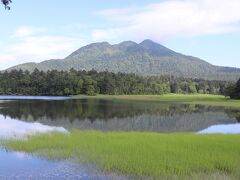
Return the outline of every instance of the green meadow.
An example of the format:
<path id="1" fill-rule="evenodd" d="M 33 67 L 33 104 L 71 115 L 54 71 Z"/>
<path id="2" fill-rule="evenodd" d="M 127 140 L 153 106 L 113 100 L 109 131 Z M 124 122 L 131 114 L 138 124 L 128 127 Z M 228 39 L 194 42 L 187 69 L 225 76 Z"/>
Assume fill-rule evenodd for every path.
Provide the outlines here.
<path id="1" fill-rule="evenodd" d="M 129 132 L 111 132 L 107 133 L 94 131 L 73 131 L 68 134 L 56 133 L 32 136 L 25 140 L 12 140 L 3 143 L 9 149 L 17 151 L 22 151 L 45 157 L 52 159 L 74 159 L 80 162 L 92 164 L 106 172 L 112 172 L 127 175 L 131 177 L 157 179 L 163 178 L 164 179 L 240 179 L 240 135 L 222 135 L 218 134 L 212 135 L 194 134 L 190 133 L 184 134 L 165 134 L 151 133 Z"/>

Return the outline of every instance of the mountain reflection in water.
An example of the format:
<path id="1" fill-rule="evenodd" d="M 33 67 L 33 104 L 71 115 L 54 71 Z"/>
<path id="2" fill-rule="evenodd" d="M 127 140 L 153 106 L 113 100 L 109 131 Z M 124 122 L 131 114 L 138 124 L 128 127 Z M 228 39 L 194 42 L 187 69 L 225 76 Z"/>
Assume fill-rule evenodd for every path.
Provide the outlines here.
<path id="1" fill-rule="evenodd" d="M 0 114 L 7 117 L 27 122 L 38 122 L 45 125 L 59 127 L 63 127 L 66 129 L 73 129 L 88 130 L 90 129 L 106 131 L 143 131 L 166 132 L 197 132 L 210 126 L 224 124 L 233 124 L 238 122 L 240 118 L 240 111 L 236 109 L 226 109 L 222 107 L 214 107 L 198 105 L 163 103 L 144 102 L 122 101 L 114 101 L 90 99 L 66 99 L 64 100 L 20 100 L 2 101 L 0 104 Z"/>

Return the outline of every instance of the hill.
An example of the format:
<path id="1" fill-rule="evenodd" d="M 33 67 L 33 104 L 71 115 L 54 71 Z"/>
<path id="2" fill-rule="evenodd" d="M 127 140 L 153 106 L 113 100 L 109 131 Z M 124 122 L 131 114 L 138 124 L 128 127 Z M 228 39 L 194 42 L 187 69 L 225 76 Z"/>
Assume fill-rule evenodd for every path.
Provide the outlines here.
<path id="1" fill-rule="evenodd" d="M 71 54 L 64 59 L 57 59 L 44 61 L 40 63 L 28 63 L 15 66 L 8 69 L 7 70 L 19 69 L 32 71 L 36 68 L 43 71 L 52 70 L 67 71 L 73 68 L 77 70 L 89 70 L 94 69 L 98 71 L 103 71 L 107 70 L 113 72 L 117 72 L 134 73 L 145 76 L 172 75 L 177 77 L 196 78 L 201 78 L 211 80 L 237 80 L 240 76 L 240 69 L 235 68 L 215 66 L 205 61 L 195 57 L 183 55 L 150 40 L 145 40 L 139 44 L 131 41 L 126 41 L 118 44 L 112 45 L 107 42 L 95 43 L 82 47 Z"/>

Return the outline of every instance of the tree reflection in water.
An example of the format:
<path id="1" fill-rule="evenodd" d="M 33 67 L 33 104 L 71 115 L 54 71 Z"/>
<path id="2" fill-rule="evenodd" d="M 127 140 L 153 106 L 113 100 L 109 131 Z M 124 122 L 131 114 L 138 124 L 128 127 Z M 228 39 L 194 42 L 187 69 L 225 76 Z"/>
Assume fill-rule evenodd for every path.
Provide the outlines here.
<path id="1" fill-rule="evenodd" d="M 195 132 L 213 125 L 220 124 L 226 124 L 239 122 L 240 116 L 240 111 L 235 109 L 226 109 L 222 107 L 215 107 L 199 105 L 163 103 L 125 101 L 114 101 L 90 99 L 70 99 L 66 100 L 53 101 L 49 100 L 25 100 L 3 101 L 0 105 L 1 106 L 0 113 L 4 116 L 9 116 L 10 118 L 25 121 L 37 121 L 47 125 L 61 126 L 70 129 L 74 128 L 81 129 L 93 129 L 111 131 L 115 130 L 132 131 L 146 131 L 169 132 L 190 131 Z"/>

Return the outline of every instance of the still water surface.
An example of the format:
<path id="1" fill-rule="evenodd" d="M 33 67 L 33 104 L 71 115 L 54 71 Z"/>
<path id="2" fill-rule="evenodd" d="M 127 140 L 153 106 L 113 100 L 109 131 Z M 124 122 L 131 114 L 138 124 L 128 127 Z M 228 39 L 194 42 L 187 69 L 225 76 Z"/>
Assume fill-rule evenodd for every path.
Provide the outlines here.
<path id="1" fill-rule="evenodd" d="M 22 138 L 28 135 L 36 133 L 44 133 L 54 131 L 59 131 L 65 133 L 72 129 L 87 130 L 116 131 L 137 131 L 166 133 L 179 132 L 221 133 L 240 133 L 240 110 L 220 107 L 215 107 L 199 105 L 189 105 L 185 104 L 121 101 L 114 101 L 87 99 L 74 99 L 63 97 L 15 97 L 0 97 L 0 127 L 0 139 L 11 138 Z M 64 161 L 50 161 L 31 156 L 25 154 L 0 150 L 0 179 L 9 179 L 6 177 L 11 177 L 15 179 L 57 179 L 61 177 L 61 179 L 112 179 L 107 175 L 99 174 L 99 172 L 93 168 L 79 165 Z M 121 177 L 117 176 L 113 179 L 126 179 Z"/>
<path id="2" fill-rule="evenodd" d="M 18 152 L 8 152 L 4 150 L 0 150 L 0 179 L 3 180 L 33 180 L 31 179 L 38 180 L 57 180 L 61 179 L 66 180 L 77 180 L 81 179 L 82 180 L 95 179 L 99 180 L 114 179 L 118 180 L 127 179 L 127 177 L 123 177 L 113 174 L 106 174 L 92 167 L 80 164 L 76 162 L 70 161 L 51 161 L 28 155 L 24 153 Z"/>
<path id="3" fill-rule="evenodd" d="M 61 97 L 50 99 L 50 97 L 36 97 L 36 99 L 31 99 L 34 97 L 21 97 L 21 100 L 0 100 L 0 127 L 2 132 L 8 129 L 31 132 L 31 128 L 34 131 L 49 131 L 54 130 L 65 131 L 72 129 L 89 130 L 114 131 L 140 131 L 168 133 L 175 132 L 199 132 L 212 126 L 219 125 L 237 124 L 240 120 L 240 110 L 221 107 L 214 107 L 210 106 L 169 103 L 140 102 L 120 101 L 114 101 L 90 99 L 72 99 Z"/>

